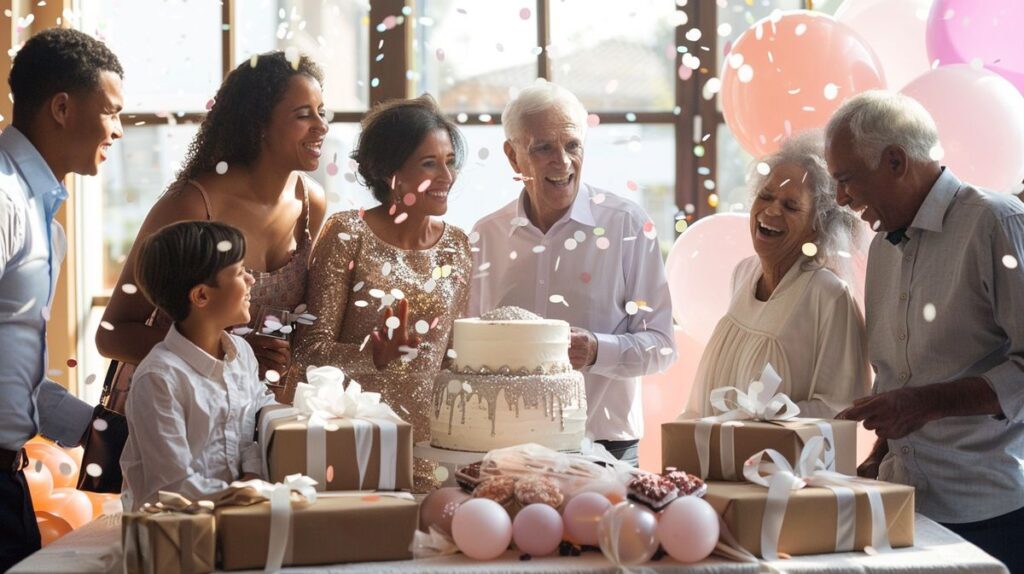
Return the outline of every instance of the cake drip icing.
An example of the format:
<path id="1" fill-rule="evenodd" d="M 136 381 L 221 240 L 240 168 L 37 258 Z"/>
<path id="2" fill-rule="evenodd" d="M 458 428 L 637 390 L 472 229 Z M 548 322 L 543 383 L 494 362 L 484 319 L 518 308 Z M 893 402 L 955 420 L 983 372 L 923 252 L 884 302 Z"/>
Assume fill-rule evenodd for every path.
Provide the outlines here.
<path id="1" fill-rule="evenodd" d="M 538 366 L 532 369 L 522 367 L 517 369 L 504 365 L 496 369 L 486 366 L 477 367 L 469 366 L 453 367 L 451 372 L 464 375 L 510 375 L 519 377 L 532 376 L 538 376 L 567 373 L 573 371 L 572 367 L 570 363 L 559 363 L 546 368 L 542 366 Z"/>
<path id="2" fill-rule="evenodd" d="M 448 433 L 451 433 L 456 411 L 460 412 L 459 424 L 465 424 L 466 407 L 475 398 L 486 403 L 491 427 L 491 436 L 495 436 L 495 423 L 498 404 L 498 396 L 503 390 L 505 407 L 518 419 L 520 404 L 527 409 L 543 409 L 544 415 L 551 421 L 559 421 L 559 430 L 564 430 L 564 417 L 566 407 L 583 404 L 583 375 L 571 369 L 564 373 L 537 375 L 489 374 L 484 375 L 442 372 L 435 383 L 433 398 L 435 420 L 440 417 L 443 407 L 449 407 Z"/>

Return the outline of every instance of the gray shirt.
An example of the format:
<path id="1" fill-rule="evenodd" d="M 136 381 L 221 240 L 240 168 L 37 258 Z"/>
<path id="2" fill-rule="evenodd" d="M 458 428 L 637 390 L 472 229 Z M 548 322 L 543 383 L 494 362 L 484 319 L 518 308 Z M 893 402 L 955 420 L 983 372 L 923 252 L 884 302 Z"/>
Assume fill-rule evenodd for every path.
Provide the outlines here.
<path id="1" fill-rule="evenodd" d="M 889 453 L 882 463 L 878 478 L 915 486 L 917 510 L 936 521 L 950 523 L 974 522 L 1005 514 L 1024 506 L 1024 266 L 1024 205 L 1015 196 L 987 193 L 962 182 L 945 168 L 920 208 L 901 243 L 893 246 L 881 232 L 871 243 L 866 286 L 866 317 L 870 360 L 876 372 L 875 393 L 953 381 L 967 377 L 982 377 L 996 393 L 1006 419 L 989 416 L 950 417 L 928 423 L 900 440 L 889 440 Z"/>

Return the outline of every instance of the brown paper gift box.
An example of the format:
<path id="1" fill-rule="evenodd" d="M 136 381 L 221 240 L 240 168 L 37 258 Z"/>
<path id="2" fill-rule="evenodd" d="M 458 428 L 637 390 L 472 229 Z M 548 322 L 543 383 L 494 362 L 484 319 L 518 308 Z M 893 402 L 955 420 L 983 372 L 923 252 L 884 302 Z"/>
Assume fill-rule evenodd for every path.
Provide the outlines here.
<path id="1" fill-rule="evenodd" d="M 711 430 L 708 480 L 743 480 L 742 471 L 745 460 L 763 449 L 773 449 L 779 452 L 792 464 L 796 464 L 806 441 L 815 436 L 821 436 L 820 429 L 813 423 L 798 421 L 769 423 L 754 421 L 740 421 L 742 425 L 734 427 L 734 461 L 737 477 L 727 477 L 723 474 L 720 448 L 721 424 L 715 423 Z M 696 419 L 690 420 L 669 422 L 662 425 L 662 463 L 664 467 L 673 467 L 699 476 L 701 468 L 695 440 Z M 836 450 L 836 472 L 848 475 L 856 475 L 856 422 L 841 420 L 825 420 L 832 427 Z"/>
<path id="2" fill-rule="evenodd" d="M 124 550 L 125 571 L 129 574 L 202 574 L 211 572 L 215 570 L 216 540 L 214 517 L 209 513 L 190 514 L 173 512 L 151 513 L 124 513 L 122 520 L 122 538 Z"/>
<path id="3" fill-rule="evenodd" d="M 292 506 L 290 551 L 286 553 L 285 565 L 313 565 L 368 561 L 404 560 L 412 558 L 410 547 L 418 522 L 418 503 L 410 499 L 367 493 L 354 496 L 320 495 L 314 504 Z M 265 566 L 270 530 L 270 502 L 263 502 L 254 505 L 217 508 L 216 513 L 221 565 L 224 570 L 259 569 Z"/>
<path id="4" fill-rule="evenodd" d="M 359 470 L 356 460 L 355 431 L 351 419 L 335 418 L 327 422 L 326 439 L 327 465 L 333 470 L 327 473 L 328 481 L 324 487 L 326 491 L 379 490 L 380 466 L 380 429 L 375 424 L 373 430 L 373 448 L 369 458 L 363 483 L 359 483 Z M 281 483 L 288 474 L 307 474 L 306 460 L 307 454 L 306 442 L 307 420 L 296 416 L 272 421 L 269 427 L 272 431 L 268 448 L 267 461 L 269 472 L 268 481 Z M 413 485 L 413 449 L 412 426 L 401 420 L 397 425 L 397 466 L 395 490 L 411 490 Z"/>
<path id="5" fill-rule="evenodd" d="M 827 488 L 808 487 L 792 492 L 786 508 L 777 551 L 793 555 L 835 553 L 838 509 L 835 495 Z M 721 517 L 741 546 L 760 557 L 761 553 L 760 538 L 764 511 L 769 489 L 756 484 L 733 482 L 708 483 L 708 491 L 704 497 Z M 914 488 L 904 485 L 875 481 L 874 485 L 881 494 L 891 546 L 895 548 L 912 546 L 914 541 Z M 871 515 L 867 493 L 861 489 L 855 489 L 856 519 L 854 549 L 858 551 L 871 544 Z"/>

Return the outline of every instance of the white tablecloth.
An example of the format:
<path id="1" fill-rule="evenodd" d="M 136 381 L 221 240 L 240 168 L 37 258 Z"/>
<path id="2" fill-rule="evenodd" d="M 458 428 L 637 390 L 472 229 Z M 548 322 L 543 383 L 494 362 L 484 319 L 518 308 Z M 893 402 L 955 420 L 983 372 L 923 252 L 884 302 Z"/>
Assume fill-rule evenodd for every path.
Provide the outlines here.
<path id="1" fill-rule="evenodd" d="M 1001 563 L 947 529 L 920 515 L 916 515 L 915 547 L 872 556 L 861 553 L 850 553 L 807 556 L 771 563 L 775 567 L 786 572 L 854 573 L 941 573 L 1006 574 L 1007 570 Z M 477 562 L 460 555 L 412 561 L 350 564 L 329 566 L 286 568 L 284 572 L 307 572 L 443 574 L 455 572 L 516 573 L 554 572 L 561 573 L 578 573 L 616 572 L 615 568 L 598 553 L 586 553 L 578 557 L 551 557 L 520 561 L 516 552 L 510 551 L 501 559 L 489 562 Z M 29 557 L 10 570 L 11 574 L 53 574 L 58 573 L 95 574 L 121 571 L 120 524 L 115 520 L 101 518 L 66 536 Z M 759 565 L 730 562 L 716 558 L 692 565 L 684 565 L 667 558 L 644 565 L 645 571 L 708 574 L 759 573 Z"/>

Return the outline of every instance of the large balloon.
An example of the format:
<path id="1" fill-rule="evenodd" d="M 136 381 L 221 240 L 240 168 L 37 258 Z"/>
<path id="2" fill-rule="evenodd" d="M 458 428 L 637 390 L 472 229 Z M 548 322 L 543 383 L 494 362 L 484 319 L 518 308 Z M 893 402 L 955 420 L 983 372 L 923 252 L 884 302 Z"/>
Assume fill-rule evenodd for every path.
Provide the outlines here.
<path id="1" fill-rule="evenodd" d="M 67 488 L 74 487 L 77 483 L 79 468 L 73 457 L 64 450 L 52 444 L 40 443 L 27 443 L 24 447 L 31 462 L 38 461 L 49 468 L 55 488 Z"/>
<path id="2" fill-rule="evenodd" d="M 903 93 L 916 99 L 927 109 L 936 122 L 943 151 L 942 163 L 949 166 L 958 177 L 972 184 L 999 192 L 1011 192 L 1024 177 L 1024 96 L 1004 78 L 988 70 L 975 68 L 966 64 L 956 64 L 931 70 L 904 88 Z"/>
<path id="3" fill-rule="evenodd" d="M 662 472 L 661 425 L 674 420 L 683 410 L 689 397 L 691 388 L 704 347 L 680 328 L 676 327 L 674 331 L 676 344 L 677 358 L 667 371 L 651 375 L 645 375 L 642 379 L 642 392 L 645 434 L 639 445 L 640 468 L 652 472 Z"/>
<path id="4" fill-rule="evenodd" d="M 1024 26 L 1024 3 L 1019 0 L 936 0 L 931 10 L 927 25 L 926 42 L 928 54 L 931 60 L 938 60 L 940 66 L 978 61 L 986 68 L 1009 80 L 1020 92 L 1024 93 L 1024 45 L 1021 38 L 1021 31 Z"/>
<path id="5" fill-rule="evenodd" d="M 697 341 L 701 347 L 706 345 L 716 325 L 728 309 L 731 298 L 731 281 L 734 269 L 740 261 L 755 254 L 750 234 L 749 214 L 723 213 L 705 217 L 687 228 L 676 241 L 668 255 L 666 269 L 671 295 L 674 317 L 685 333 Z"/>
<path id="6" fill-rule="evenodd" d="M 48 512 L 65 520 L 73 528 L 79 528 L 93 519 L 93 505 L 89 498 L 84 492 L 71 488 L 55 488 L 48 499 L 33 502 L 35 510 Z"/>
<path id="7" fill-rule="evenodd" d="M 60 517 L 44 511 L 35 512 L 41 539 L 41 545 L 44 547 L 71 531 L 72 527 L 65 520 Z"/>
<path id="8" fill-rule="evenodd" d="M 54 483 L 52 475 L 48 467 L 39 461 L 31 461 L 27 468 L 24 469 L 24 473 L 34 505 L 37 501 L 48 499 L 54 487 Z"/>
<path id="9" fill-rule="evenodd" d="M 721 76 L 721 103 L 725 119 L 740 145 L 757 158 L 777 150 L 781 140 L 790 134 L 824 126 L 843 100 L 862 91 L 885 87 L 884 75 L 879 60 L 861 37 L 848 27 L 825 15 L 799 10 L 777 13 L 756 23 L 739 37 L 726 57 Z"/>
<path id="10" fill-rule="evenodd" d="M 926 25 L 933 0 L 846 0 L 835 13 L 835 19 L 858 33 L 882 63 L 888 88 L 898 90 L 915 78 L 931 68 L 925 44 Z"/>

